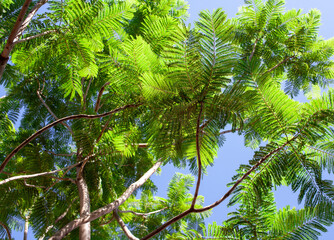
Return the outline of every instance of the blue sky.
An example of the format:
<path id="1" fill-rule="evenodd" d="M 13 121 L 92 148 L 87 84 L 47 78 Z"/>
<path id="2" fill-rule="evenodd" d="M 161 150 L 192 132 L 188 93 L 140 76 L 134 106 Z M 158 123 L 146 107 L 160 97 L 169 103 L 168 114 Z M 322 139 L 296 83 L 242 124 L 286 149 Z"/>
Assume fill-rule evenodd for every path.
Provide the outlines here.
<path id="1" fill-rule="evenodd" d="M 243 163 L 248 163 L 248 160 L 252 158 L 253 150 L 243 147 L 243 138 L 235 133 L 230 133 L 226 135 L 226 141 L 223 147 L 219 149 L 219 153 L 215 161 L 214 167 L 209 167 L 201 185 L 200 192 L 205 198 L 205 205 L 213 202 L 220 198 L 228 189 L 226 185 L 231 179 L 239 165 Z M 322 14 L 322 25 L 320 28 L 320 34 L 326 39 L 330 38 L 334 36 L 334 0 L 286 0 L 286 9 L 296 8 L 297 9 L 302 9 L 306 12 L 313 8 L 319 9 Z M 244 0 L 188 0 L 190 7 L 190 17 L 187 23 L 193 23 L 197 18 L 199 12 L 204 9 L 212 10 L 220 7 L 227 12 L 228 17 L 234 17 L 237 11 L 239 6 L 243 4 Z M 168 184 L 175 171 L 189 173 L 186 171 L 175 170 L 171 165 L 163 167 L 161 176 L 153 176 L 153 179 L 157 184 L 159 188 L 158 195 L 165 197 Z M 296 195 L 291 192 L 287 187 L 283 187 L 274 192 L 279 208 L 286 205 L 297 206 Z M 221 223 L 226 217 L 227 212 L 233 210 L 225 208 L 227 202 L 223 202 L 222 204 L 214 209 L 212 215 L 207 222 L 217 221 L 217 223 Z M 331 227 L 327 233 L 320 237 L 321 240 L 330 240 L 334 239 L 334 227 Z M 16 239 L 23 239 L 23 233 L 14 233 L 13 236 Z M 0 97 L 5 94 L 4 90 L 0 88 Z M 33 240 L 32 233 L 30 232 L 28 239 Z"/>

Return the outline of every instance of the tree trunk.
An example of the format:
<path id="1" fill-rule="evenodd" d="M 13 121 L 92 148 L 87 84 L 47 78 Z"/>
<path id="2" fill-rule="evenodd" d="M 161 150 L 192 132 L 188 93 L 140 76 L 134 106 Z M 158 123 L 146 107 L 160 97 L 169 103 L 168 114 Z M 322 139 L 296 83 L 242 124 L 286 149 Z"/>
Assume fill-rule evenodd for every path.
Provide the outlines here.
<path id="1" fill-rule="evenodd" d="M 24 235 L 23 240 L 27 240 L 28 239 L 28 235 L 29 223 L 29 216 L 30 215 L 26 216 L 25 221 L 24 231 Z"/>
<path id="2" fill-rule="evenodd" d="M 87 185 L 82 173 L 80 173 L 80 167 L 77 167 L 77 179 L 76 181 L 78 189 L 80 202 L 80 217 L 84 217 L 90 214 L 90 201 L 88 189 Z M 79 239 L 82 240 L 90 240 L 91 238 L 91 226 L 90 222 L 86 222 L 88 223 L 82 224 L 79 228 Z"/>

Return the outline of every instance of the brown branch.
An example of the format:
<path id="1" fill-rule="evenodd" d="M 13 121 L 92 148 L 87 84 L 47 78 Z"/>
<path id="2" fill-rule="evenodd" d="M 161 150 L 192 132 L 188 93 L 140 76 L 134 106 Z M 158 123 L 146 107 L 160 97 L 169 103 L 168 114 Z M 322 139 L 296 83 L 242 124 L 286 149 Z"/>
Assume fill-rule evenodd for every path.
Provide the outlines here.
<path id="1" fill-rule="evenodd" d="M 58 154 L 54 152 L 46 150 L 44 150 L 44 151 L 53 155 L 58 156 L 70 157 L 76 154 L 77 153 L 73 152 L 68 154 Z"/>
<path id="2" fill-rule="evenodd" d="M 162 162 L 160 161 L 159 161 L 152 166 L 139 180 L 131 184 L 127 189 L 118 199 L 111 203 L 94 211 L 88 215 L 84 217 L 81 217 L 72 221 L 66 225 L 57 232 L 56 232 L 54 236 L 48 239 L 50 240 L 60 240 L 73 230 L 77 228 L 81 225 L 88 222 L 92 221 L 115 210 L 116 209 L 122 204 L 131 196 L 133 192 L 145 183 L 154 172 L 161 166 Z"/>
<path id="3" fill-rule="evenodd" d="M 77 166 L 77 177 L 76 182 L 79 195 L 80 205 L 80 217 L 85 217 L 89 215 L 91 211 L 90 206 L 90 199 L 88 187 L 85 179 L 81 171 L 82 168 L 79 166 Z M 83 239 L 90 240 L 91 234 L 91 222 L 87 222 L 79 226 L 79 239 Z"/>
<path id="4" fill-rule="evenodd" d="M 233 129 L 229 130 L 226 130 L 219 133 L 219 135 L 223 135 L 224 134 L 233 132 L 241 130 L 240 129 L 239 127 L 238 129 L 232 130 Z"/>
<path id="5" fill-rule="evenodd" d="M 110 224 L 114 219 L 114 217 L 111 218 L 111 219 L 106 222 L 100 224 L 100 226 L 102 226 Z"/>
<path id="6" fill-rule="evenodd" d="M 23 23 L 23 19 L 27 11 L 32 0 L 26 0 L 23 5 L 18 16 L 14 26 L 8 38 L 5 46 L 1 54 L 0 55 L 0 81 L 1 79 L 3 74 L 6 66 L 9 59 L 9 56 L 14 46 L 14 42 L 15 38 L 17 38 L 19 31 Z"/>
<path id="7" fill-rule="evenodd" d="M 113 216 L 119 224 L 121 227 L 123 231 L 127 237 L 128 239 L 133 240 L 139 240 L 139 238 L 135 237 L 127 227 L 123 221 L 120 217 L 117 212 L 117 209 L 113 211 Z"/>
<path id="8" fill-rule="evenodd" d="M 86 100 L 90 86 L 92 81 L 92 76 L 89 80 L 89 82 L 85 92 L 83 96 L 83 98 L 84 110 L 86 107 Z"/>
<path id="9" fill-rule="evenodd" d="M 285 63 L 289 60 L 295 57 L 296 56 L 290 56 L 288 57 L 287 57 L 282 61 L 277 64 L 268 70 L 262 75 L 264 75 L 271 72 L 280 66 Z"/>
<path id="10" fill-rule="evenodd" d="M 142 103 L 137 103 L 139 104 L 132 104 L 123 106 L 102 114 L 95 115 L 91 115 L 83 114 L 73 115 L 59 119 L 53 122 L 42 128 L 33 134 L 25 140 L 8 155 L 5 159 L 0 166 L 0 173 L 1 173 L 12 157 L 20 150 L 30 142 L 42 133 L 52 127 L 62 122 L 74 119 L 82 119 L 80 118 L 88 119 L 92 119 L 104 117 L 128 108 L 135 107 L 142 105 Z"/>
<path id="11" fill-rule="evenodd" d="M 119 212 L 124 213 L 131 213 L 135 215 L 140 216 L 146 217 L 146 216 L 161 212 L 167 209 L 169 207 L 164 207 L 164 208 L 154 211 L 146 213 L 140 213 L 129 210 L 121 211 L 123 210 L 118 210 Z"/>
<path id="12" fill-rule="evenodd" d="M 101 98 L 106 86 L 107 86 L 112 82 L 108 82 L 104 84 L 100 90 L 98 95 L 95 107 L 95 109 L 94 109 L 97 114 L 98 111 L 100 106 Z"/>
<path id="13" fill-rule="evenodd" d="M 18 40 L 21 35 L 22 35 L 24 31 L 27 27 L 31 21 L 34 16 L 40 8 L 41 7 L 47 2 L 49 1 L 47 0 L 40 0 L 33 8 L 28 14 L 27 16 L 20 27 L 16 37 L 15 40 Z"/>
<path id="14" fill-rule="evenodd" d="M 96 155 L 97 154 L 94 154 L 87 156 L 85 159 L 77 163 L 81 163 L 75 166 L 78 166 L 82 164 L 85 164 L 89 159 L 90 158 Z M 50 189 L 60 181 L 61 180 L 58 180 L 55 182 L 50 186 L 45 190 L 48 191 Z M 69 171 L 71 170 L 69 169 L 66 171 L 65 171 L 63 175 L 65 176 L 68 172 Z"/>
<path id="15" fill-rule="evenodd" d="M 255 53 L 256 47 L 259 40 L 260 39 L 256 39 L 255 44 L 254 42 L 253 48 L 251 54 L 249 58 L 249 61 L 251 61 Z"/>
<path id="16" fill-rule="evenodd" d="M 227 198 L 243 180 L 261 165 L 266 160 L 274 154 L 278 152 L 284 148 L 287 145 L 298 137 L 298 135 L 296 135 L 288 141 L 279 147 L 269 153 L 265 156 L 263 157 L 250 169 L 240 178 L 234 184 L 223 197 L 214 203 L 205 207 L 198 209 L 194 209 L 190 208 L 187 210 L 176 216 L 165 223 L 141 239 L 142 240 L 146 240 L 151 238 L 165 229 L 170 225 L 178 221 L 191 213 L 198 213 L 207 211 L 217 206 Z"/>
<path id="17" fill-rule="evenodd" d="M 59 119 L 53 112 L 50 108 L 45 102 L 41 96 L 40 92 L 39 90 L 35 91 L 37 92 L 38 97 L 42 103 L 46 108 L 50 114 L 54 117 L 55 120 L 58 120 Z M 69 125 L 63 122 L 60 123 L 65 126 L 70 132 L 73 136 L 73 132 Z"/>
<path id="18" fill-rule="evenodd" d="M 24 185 L 28 187 L 40 188 L 44 188 L 44 189 L 47 187 L 43 186 L 39 186 L 31 184 L 28 184 L 26 181 L 26 179 L 24 179 Z"/>
<path id="19" fill-rule="evenodd" d="M 21 39 L 17 40 L 13 42 L 14 45 L 20 43 L 34 39 L 42 36 L 57 32 L 57 30 L 49 30 L 44 32 L 31 36 Z"/>
<path id="20" fill-rule="evenodd" d="M 48 172 L 39 173 L 28 175 L 24 175 L 16 176 L 9 178 L 6 179 L 2 181 L 0 181 L 0 185 L 7 183 L 11 181 L 22 179 L 27 179 L 42 176 L 53 174 L 58 172 L 63 171 L 67 169 L 67 171 L 68 171 L 73 168 L 83 163 L 81 162 L 79 162 L 75 164 L 64 168 Z"/>
<path id="21" fill-rule="evenodd" d="M 259 160 L 256 164 L 245 173 L 242 177 L 238 179 L 235 183 L 223 197 L 214 203 L 205 207 L 198 209 L 194 209 L 194 212 L 203 212 L 211 209 L 217 206 L 222 202 L 228 197 L 230 196 L 230 195 L 240 183 L 256 169 L 264 162 L 270 157 L 278 152 L 283 149 L 286 145 L 291 144 L 289 143 L 293 141 L 299 136 L 297 135 L 296 135 L 285 143 L 279 147 L 270 152 Z"/>
<path id="22" fill-rule="evenodd" d="M 3 229 L 4 227 L 6 231 L 8 236 L 9 240 L 11 240 L 11 236 L 9 228 L 4 224 L 4 223 L 0 222 L 0 225 L 3 226 Z"/>
<path id="23" fill-rule="evenodd" d="M 63 181 L 70 181 L 75 184 L 76 184 L 75 180 L 71 178 L 64 178 L 53 176 L 47 176 L 54 179 L 58 180 L 60 180 L 56 182 Z"/>
<path id="24" fill-rule="evenodd" d="M 40 240 L 44 240 L 45 239 L 45 235 L 55 226 L 53 225 L 49 225 L 46 229 L 43 235 L 39 238 L 37 239 Z"/>
<path id="25" fill-rule="evenodd" d="M 200 185 L 201 181 L 202 169 L 202 165 L 200 153 L 200 130 L 201 132 L 200 126 L 203 108 L 203 102 L 201 102 L 200 109 L 197 121 L 196 134 L 196 147 L 197 157 L 198 171 L 198 175 L 196 187 L 193 199 L 191 205 L 190 209 L 194 209 L 195 205 L 198 195 Z"/>
<path id="26" fill-rule="evenodd" d="M 63 219 L 67 214 L 73 204 L 77 199 L 78 201 L 78 197 L 74 198 L 68 207 L 63 214 L 62 214 L 55 220 L 55 224 L 56 223 Z"/>

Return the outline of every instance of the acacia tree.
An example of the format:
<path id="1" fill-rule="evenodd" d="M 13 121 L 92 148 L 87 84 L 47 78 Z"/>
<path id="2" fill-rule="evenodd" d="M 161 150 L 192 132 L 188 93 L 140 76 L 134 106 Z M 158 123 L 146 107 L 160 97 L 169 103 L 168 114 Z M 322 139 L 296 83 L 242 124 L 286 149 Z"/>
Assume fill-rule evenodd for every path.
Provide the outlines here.
<path id="1" fill-rule="evenodd" d="M 42 14 L 35 13 L 46 1 L 3 1 L 1 7 L 1 44 L 4 49 L 0 63 L 6 67 L 0 83 L 7 87 L 7 96 L 1 99 L 1 115 L 0 196 L 0 236 L 10 236 L 10 229 L 19 229 L 24 221 L 25 238 L 30 228 L 38 239 L 125 239 L 198 239 L 211 237 L 225 239 L 314 239 L 333 222 L 333 187 L 330 181 L 322 179 L 322 170 L 333 172 L 333 132 L 334 96 L 331 90 L 320 95 L 319 86 L 326 87 L 333 77 L 333 64 L 330 58 L 334 52 L 333 40 L 321 40 L 317 32 L 320 22 L 320 12 L 313 10 L 306 14 L 296 10 L 285 11 L 283 0 L 247 0 L 235 18 L 229 20 L 221 8 L 212 12 L 202 11 L 193 29 L 184 25 L 187 14 L 187 4 L 182 0 L 146 1 L 142 0 L 124 1 L 50 1 L 46 12 Z M 241 165 L 230 185 L 230 190 L 214 203 L 204 206 L 204 197 L 200 195 L 200 183 L 207 166 L 212 165 L 218 149 L 223 143 L 223 135 L 228 132 L 237 132 L 245 137 L 245 145 L 257 149 L 248 165 Z M 189 167 L 195 176 L 176 174 L 170 182 L 167 198 L 155 197 L 156 186 L 148 178 L 163 165 L 171 162 L 176 167 Z M 272 189 L 284 184 L 299 192 L 299 200 L 305 202 L 305 207 L 299 210 L 287 208 L 276 210 Z M 210 215 L 210 211 L 231 196 L 229 205 L 238 204 L 237 210 L 222 224 L 204 225 L 204 219 Z M 300 103 L 292 99 L 302 90 L 312 99 L 307 103 Z M 20 127 L 16 132 L 11 124 L 17 120 L 20 109 L 23 114 Z M 195 184 L 195 191 L 192 195 L 188 190 Z"/>

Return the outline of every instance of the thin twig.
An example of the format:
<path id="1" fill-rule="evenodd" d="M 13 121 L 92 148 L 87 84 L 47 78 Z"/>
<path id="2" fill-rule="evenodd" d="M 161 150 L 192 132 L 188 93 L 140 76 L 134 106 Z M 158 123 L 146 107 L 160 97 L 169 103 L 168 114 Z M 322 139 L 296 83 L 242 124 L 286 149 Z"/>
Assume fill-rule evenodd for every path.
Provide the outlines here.
<path id="1" fill-rule="evenodd" d="M 11 240 L 11 236 L 9 228 L 4 224 L 5 223 L 0 222 L 0 225 L 4 227 L 7 233 L 9 240 Z"/>
<path id="2" fill-rule="evenodd" d="M 102 226 L 110 224 L 114 219 L 114 217 L 111 218 L 111 219 L 106 222 L 100 224 L 100 226 Z"/>
<path id="3" fill-rule="evenodd" d="M 262 75 L 264 75 L 271 72 L 280 66 L 285 63 L 289 60 L 295 57 L 296 56 L 289 56 L 287 57 L 282 61 L 277 64 L 268 70 Z"/>
<path id="4" fill-rule="evenodd" d="M 167 209 L 169 207 L 164 207 L 164 208 L 154 211 L 146 213 L 140 213 L 129 210 L 124 210 L 126 211 L 120 210 L 118 210 L 119 212 L 124 213 L 131 213 L 135 215 L 140 216 L 146 217 L 146 216 L 158 213 L 163 211 Z"/>
<path id="5" fill-rule="evenodd" d="M 0 181 L 0 185 L 2 185 L 11 181 L 22 179 L 27 179 L 37 177 L 53 174 L 58 172 L 66 170 L 68 171 L 73 168 L 83 163 L 81 162 L 79 162 L 75 164 L 61 169 L 54 170 L 54 171 L 38 173 L 29 175 L 24 175 L 16 176 Z"/>
<path id="6" fill-rule="evenodd" d="M 255 43 L 254 43 L 252 51 L 250 56 L 249 57 L 249 61 L 251 61 L 254 55 L 258 41 L 260 40 L 258 39 L 256 39 Z"/>
<path id="7" fill-rule="evenodd" d="M 85 159 L 77 163 L 81 163 L 77 165 L 76 166 L 87 163 L 87 162 L 89 159 L 90 158 L 96 155 L 97 154 L 94 154 L 87 156 Z M 57 184 L 60 180 L 58 180 L 56 181 L 45 190 L 47 191 Z M 64 176 L 72 169 L 68 169 L 68 170 L 64 172 L 63 176 Z M 75 185 L 77 183 L 72 179 L 74 181 Z"/>
<path id="8" fill-rule="evenodd" d="M 28 184 L 26 181 L 26 179 L 24 179 L 24 185 L 28 187 L 40 188 L 44 189 L 47 187 L 43 186 L 39 186 L 31 184 Z"/>
<path id="9" fill-rule="evenodd" d="M 70 157 L 76 154 L 75 152 L 70 153 L 66 154 L 58 154 L 52 151 L 47 150 L 43 150 L 46 152 L 56 156 Z"/>
<path id="10" fill-rule="evenodd" d="M 104 117 L 128 108 L 137 107 L 143 104 L 141 103 L 137 103 L 139 104 L 131 104 L 120 107 L 108 112 L 101 114 L 95 115 L 91 115 L 83 114 L 73 115 L 59 119 L 51 123 L 37 131 L 25 140 L 8 155 L 5 159 L 0 166 L 0 173 L 1 173 L 12 157 L 20 150 L 30 142 L 42 133 L 52 127 L 58 124 L 59 123 L 69 120 L 76 119 L 82 119 L 80 118 L 88 119 L 92 119 Z"/>
<path id="11" fill-rule="evenodd" d="M 234 130 L 230 129 L 232 130 L 226 130 L 219 133 L 219 135 L 223 135 L 224 134 L 233 132 L 238 131 L 241 129 L 239 128 L 238 128 Z"/>
<path id="12" fill-rule="evenodd" d="M 70 181 L 75 184 L 76 184 L 75 180 L 71 178 L 64 178 L 53 176 L 48 176 L 48 177 L 58 180 L 57 182 L 62 181 Z"/>
<path id="13" fill-rule="evenodd" d="M 59 120 L 59 119 L 53 112 L 50 108 L 45 102 L 41 96 L 40 92 L 38 89 L 36 92 L 38 97 L 42 103 L 46 108 L 51 115 L 52 115 L 55 120 Z M 65 126 L 70 132 L 73 136 L 73 132 L 72 130 L 68 124 L 64 122 L 61 122 L 61 124 Z"/>
<path id="14" fill-rule="evenodd" d="M 104 84 L 101 88 L 98 95 L 95 107 L 95 109 L 94 109 L 96 113 L 97 113 L 100 107 L 101 98 L 106 86 L 107 86 L 112 82 L 108 82 Z"/>
<path id="15" fill-rule="evenodd" d="M 201 102 L 199 114 L 197 119 L 196 134 L 196 145 L 197 159 L 198 171 L 198 175 L 196 187 L 194 195 L 190 209 L 194 209 L 195 205 L 198 195 L 200 185 L 201 181 L 202 169 L 202 165 L 200 153 L 200 130 L 201 132 L 200 126 L 203 108 L 203 102 Z"/>
<path id="16" fill-rule="evenodd" d="M 128 239 L 133 240 L 139 240 L 139 238 L 135 237 L 127 227 L 123 221 L 120 217 L 117 212 L 117 209 L 113 211 L 113 216 L 119 224 L 121 227 L 123 231 L 127 237 Z"/>
<path id="17" fill-rule="evenodd" d="M 14 45 L 20 43 L 34 39 L 42 36 L 57 32 L 57 30 L 49 30 L 44 32 L 31 36 L 21 39 L 17 40 L 13 42 Z"/>
<path id="18" fill-rule="evenodd" d="M 89 80 L 89 82 L 85 92 L 83 96 L 84 110 L 86 107 L 86 100 L 88 93 L 88 91 L 90 87 L 92 80 L 92 76 Z"/>

